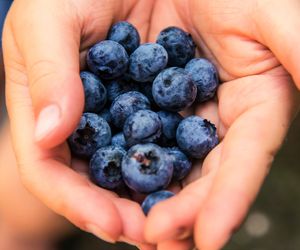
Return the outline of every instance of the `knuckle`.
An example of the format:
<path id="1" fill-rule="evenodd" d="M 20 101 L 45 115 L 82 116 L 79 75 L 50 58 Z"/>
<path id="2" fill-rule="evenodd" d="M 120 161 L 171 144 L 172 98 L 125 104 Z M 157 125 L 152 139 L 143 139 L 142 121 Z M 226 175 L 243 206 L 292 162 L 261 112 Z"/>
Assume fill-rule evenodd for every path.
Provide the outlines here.
<path id="1" fill-rule="evenodd" d="M 35 89 L 40 87 L 40 85 L 43 85 L 43 82 L 50 80 L 57 74 L 57 64 L 53 62 L 50 60 L 39 60 L 32 64 L 29 69 L 29 81 L 30 87 L 31 89 Z"/>

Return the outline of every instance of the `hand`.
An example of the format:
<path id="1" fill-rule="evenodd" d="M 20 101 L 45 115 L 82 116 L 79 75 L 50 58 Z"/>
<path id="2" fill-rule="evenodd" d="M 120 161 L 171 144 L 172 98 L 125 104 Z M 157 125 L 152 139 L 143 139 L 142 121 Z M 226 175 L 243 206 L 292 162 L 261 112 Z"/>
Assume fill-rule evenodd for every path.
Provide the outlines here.
<path id="1" fill-rule="evenodd" d="M 287 1 L 274 1 L 198 0 L 192 1 L 168 0 L 166 1 L 157 1 L 154 8 L 152 20 L 160 20 L 153 23 L 149 36 L 153 41 L 160 30 L 166 26 L 177 25 L 191 32 L 203 54 L 214 62 L 218 68 L 222 82 L 217 95 L 219 101 L 212 101 L 196 109 L 196 113 L 209 119 L 216 123 L 222 142 L 208 156 L 203 162 L 194 167 L 194 171 L 183 189 L 177 196 L 159 204 L 151 211 L 146 222 L 145 236 L 148 241 L 159 244 L 157 249 L 191 249 L 192 241 L 189 237 L 193 232 L 197 248 L 204 250 L 213 250 L 220 249 L 243 220 L 248 210 L 255 198 L 268 172 L 274 157 L 284 139 L 289 126 L 299 107 L 299 94 L 289 74 L 300 88 L 299 60 L 300 52 L 298 44 L 300 40 L 298 29 L 300 22 L 300 4 L 298 0 Z"/>
<path id="2" fill-rule="evenodd" d="M 0 213 L 1 217 L 0 226 L 0 243 L 1 249 L 22 249 L 27 248 L 23 245 L 31 242 L 34 244 L 43 242 L 44 244 L 57 241 L 57 240 L 74 232 L 74 227 L 63 218 L 50 210 L 28 192 L 24 187 L 20 181 L 16 159 L 12 148 L 8 122 L 5 122 L 0 129 Z M 18 247 L 4 247 L 5 238 L 15 245 L 22 245 Z M 35 248 L 28 248 L 29 249 L 37 249 Z"/>
<path id="3" fill-rule="evenodd" d="M 297 106 L 294 88 L 288 76 L 274 56 L 269 50 L 259 51 L 259 47 L 251 46 L 241 38 L 250 36 L 245 31 L 244 23 L 230 17 L 235 17 L 228 6 L 221 8 L 222 1 L 210 3 L 205 1 L 190 2 L 170 1 L 157 1 L 153 12 L 151 28 L 149 36 L 152 41 L 161 29 L 169 25 L 177 25 L 191 31 L 206 55 L 215 61 L 221 72 L 221 77 L 224 83 L 219 92 L 220 110 L 215 102 L 198 109 L 198 113 L 219 124 L 220 135 L 226 135 L 222 143 L 209 156 L 203 166 L 202 178 L 188 186 L 177 197 L 158 206 L 151 213 L 146 228 L 147 239 L 156 242 L 179 237 L 173 237 L 177 230 L 182 228 L 189 232 L 198 216 L 201 223 L 197 223 L 196 238 L 199 247 L 215 244 L 216 249 L 223 244 L 228 233 L 237 224 L 238 219 L 243 217 L 260 186 L 272 156 L 279 147 Z M 141 230 L 144 219 L 135 203 L 115 198 L 110 192 L 95 187 L 65 166 L 70 166 L 69 152 L 62 153 L 60 148 L 67 150 L 66 145 L 44 150 L 63 142 L 73 129 L 79 119 L 83 100 L 80 80 L 78 76 L 79 66 L 77 62 L 79 46 L 83 58 L 85 49 L 95 42 L 104 38 L 110 23 L 116 15 L 122 13 L 121 2 L 98 1 L 96 6 L 90 1 L 62 4 L 56 1 L 50 2 L 25 4 L 17 1 L 9 16 L 5 33 L 6 65 L 8 81 L 7 87 L 9 111 L 11 118 L 16 151 L 23 180 L 26 186 L 51 208 L 70 219 L 74 223 L 86 230 L 86 222 L 99 223 L 101 237 L 109 235 L 114 241 L 122 234 L 133 240 L 142 240 Z M 151 10 L 150 1 L 141 1 L 136 5 L 132 1 L 123 12 L 130 12 L 129 18 L 140 30 L 145 41 L 148 26 L 144 25 L 149 18 Z M 34 115 L 38 116 L 43 108 L 53 103 L 59 106 L 60 113 L 58 122 L 41 126 L 34 126 Z M 214 226 L 212 218 L 225 212 L 223 203 L 227 205 L 228 213 L 239 211 L 238 217 L 230 219 L 230 214 L 220 217 L 229 221 L 217 225 L 217 230 L 206 226 Z M 189 241 L 171 241 L 159 245 L 163 248 L 171 244 L 182 247 L 188 246 Z M 243 36 L 232 36 L 237 32 L 230 27 L 243 31 Z M 253 145 L 262 135 L 266 137 L 257 145 Z M 48 131 L 41 133 L 38 127 L 47 127 Z M 237 52 L 237 45 L 242 45 L 246 48 Z M 101 214 L 96 212 L 99 205 L 103 205 Z M 228 47 L 225 51 L 219 49 L 224 43 Z M 269 46 L 270 42 L 263 40 L 259 43 Z M 129 223 L 135 215 L 138 223 Z M 211 35 L 211 28 L 207 24 L 218 30 Z M 249 164 L 248 155 L 256 161 Z M 239 3 L 232 7 L 244 9 Z M 235 197 L 241 202 L 237 203 L 229 197 Z M 244 194 L 242 200 L 235 193 Z M 235 22 L 224 22 L 224 17 Z M 45 26 L 50 36 L 45 37 Z M 175 207 L 171 205 L 177 201 L 181 202 Z M 163 209 L 166 205 L 169 210 L 167 214 Z M 39 145 L 35 145 L 34 132 Z M 267 128 L 260 124 L 271 123 Z M 280 61 L 285 64 L 285 54 Z M 238 166 L 248 166 L 241 171 Z M 254 118 L 262 123 L 253 123 Z M 210 239 L 214 231 L 214 242 Z M 276 116 L 272 113 L 273 109 L 277 111 Z M 29 125 L 20 129 L 21 124 Z M 198 177 L 195 172 L 191 179 Z M 145 15 L 145 10 L 149 10 L 149 15 Z M 215 16 L 214 9 L 220 12 Z M 144 14 L 135 19 L 140 12 Z M 73 106 L 74 98 L 78 103 Z M 34 30 L 34 35 L 27 36 Z M 89 204 L 88 208 L 81 204 Z M 218 191 L 221 184 L 222 192 Z M 80 47 L 80 33 L 82 42 Z M 206 209 L 213 206 L 213 210 Z"/>
<path id="4" fill-rule="evenodd" d="M 91 232 L 103 239 L 112 242 L 123 240 L 137 244 L 144 242 L 143 236 L 144 216 L 141 209 L 137 203 L 119 197 L 111 192 L 101 189 L 93 184 L 85 177 L 75 172 L 72 168 L 82 168 L 83 163 L 71 161 L 69 149 L 65 142 L 67 138 L 75 128 L 82 114 L 84 99 L 82 85 L 79 75 L 80 66 L 84 66 L 86 50 L 98 41 L 105 39 L 106 34 L 112 23 L 118 19 L 124 19 L 130 21 L 138 27 L 143 41 L 145 41 L 152 7 L 152 1 L 146 0 L 137 1 L 105 0 L 71 0 L 67 1 L 53 0 L 35 0 L 29 1 L 15 0 L 6 20 L 3 40 L 6 77 L 7 104 L 11 125 L 14 149 L 16 154 L 21 179 L 27 189 L 35 195 L 51 209 L 69 220 L 81 229 Z"/>

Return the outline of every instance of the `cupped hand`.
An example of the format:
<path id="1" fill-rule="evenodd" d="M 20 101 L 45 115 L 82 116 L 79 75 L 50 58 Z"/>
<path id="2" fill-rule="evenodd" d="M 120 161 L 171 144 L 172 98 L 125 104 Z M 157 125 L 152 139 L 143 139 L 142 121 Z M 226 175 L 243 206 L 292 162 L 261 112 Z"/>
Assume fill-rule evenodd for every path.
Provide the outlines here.
<path id="1" fill-rule="evenodd" d="M 297 68 L 297 50 L 298 4 L 296 0 L 285 3 L 281 1 L 225 1 L 219 0 L 171 1 L 120 1 L 89 0 L 79 1 L 26 1 L 16 0 L 9 14 L 4 31 L 4 53 L 7 82 L 7 101 L 15 149 L 22 179 L 26 187 L 53 210 L 67 218 L 76 225 L 109 241 L 124 239 L 135 242 L 144 242 L 143 235 L 144 217 L 138 205 L 97 187 L 73 170 L 71 166 L 82 167 L 81 163 L 71 164 L 70 154 L 65 141 L 78 122 L 83 108 L 83 91 L 78 72 L 84 65 L 86 50 L 93 44 L 105 38 L 108 29 L 115 20 L 128 20 L 138 27 L 143 41 L 154 41 L 159 31 L 169 25 L 180 26 L 191 33 L 201 49 L 200 53 L 213 60 L 220 72 L 222 84 L 218 92 L 218 100 L 209 102 L 196 108 L 196 113 L 215 122 L 223 142 L 208 155 L 204 163 L 199 162 L 186 182 L 182 191 L 175 197 L 156 206 L 150 213 L 146 223 L 145 235 L 147 240 L 158 245 L 158 249 L 189 249 L 193 243 L 189 237 L 194 230 L 197 246 L 201 249 L 219 249 L 242 220 L 255 197 L 261 185 L 276 152 L 280 146 L 299 105 L 299 96 L 288 72 L 292 75 L 296 83 L 300 84 Z M 287 14 L 289 19 L 284 19 Z"/>
<path id="2" fill-rule="evenodd" d="M 193 242 L 192 233 L 198 249 L 205 250 L 216 250 L 221 248 L 244 219 L 268 172 L 275 155 L 282 143 L 290 125 L 299 108 L 299 93 L 293 81 L 300 87 L 298 63 L 300 52 L 298 44 L 300 40 L 297 30 L 300 24 L 300 4 L 298 0 L 287 1 L 269 1 L 265 0 L 253 1 L 196 0 L 192 1 L 168 0 L 157 1 L 153 11 L 152 22 L 149 37 L 153 41 L 161 29 L 172 24 L 191 32 L 200 49 L 199 53 L 212 60 L 219 70 L 222 83 L 218 91 L 216 100 L 200 105 L 195 110 L 196 114 L 209 119 L 216 124 L 222 141 L 207 157 L 203 163 L 199 162 L 177 196 L 155 206 L 148 216 L 144 235 L 149 242 L 158 243 L 158 249 L 191 249 Z"/>
<path id="3" fill-rule="evenodd" d="M 145 218 L 138 204 L 128 200 L 120 198 L 111 192 L 102 189 L 94 185 L 83 175 L 79 174 L 72 169 L 82 169 L 83 163 L 71 159 L 69 149 L 65 141 L 75 128 L 82 114 L 84 98 L 81 80 L 79 76 L 80 67 L 84 67 L 86 50 L 98 41 L 105 39 L 108 30 L 112 23 L 120 19 L 129 21 L 138 27 L 143 41 L 145 41 L 152 7 L 152 1 L 146 0 L 137 1 L 105 0 L 71 0 L 67 1 L 53 0 L 42 1 L 38 0 L 29 1 L 15 0 L 6 20 L 3 40 L 6 80 L 6 96 L 14 147 L 19 167 L 20 176 L 25 186 L 51 209 L 65 217 L 80 228 L 90 232 L 109 242 L 126 241 L 135 244 L 143 244 L 143 225 Z"/>

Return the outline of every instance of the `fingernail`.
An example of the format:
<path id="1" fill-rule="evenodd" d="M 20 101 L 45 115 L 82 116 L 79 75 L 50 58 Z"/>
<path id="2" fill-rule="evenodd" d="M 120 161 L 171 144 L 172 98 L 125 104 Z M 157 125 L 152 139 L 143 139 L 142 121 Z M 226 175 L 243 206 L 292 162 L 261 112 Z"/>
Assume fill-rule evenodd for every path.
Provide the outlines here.
<path id="1" fill-rule="evenodd" d="M 40 141 L 41 140 L 46 136 L 50 134 L 58 125 L 60 121 L 60 110 L 58 106 L 53 104 L 48 106 L 41 110 L 41 111 L 38 116 L 36 124 L 35 133 L 35 137 L 36 141 Z"/>
<path id="2" fill-rule="evenodd" d="M 164 238 L 170 240 L 183 240 L 189 237 L 191 234 L 190 230 L 189 230 L 185 228 L 178 228 L 177 230 L 173 231 L 168 235 L 165 235 Z"/>
<path id="3" fill-rule="evenodd" d="M 112 238 L 106 233 L 97 226 L 93 224 L 88 224 L 86 227 L 86 231 L 105 241 L 111 243 L 117 243 L 115 242 L 117 241 Z"/>
<path id="4" fill-rule="evenodd" d="M 138 246 L 137 242 L 134 241 L 127 238 L 128 237 L 121 236 L 118 241 L 123 242 L 124 242 L 131 245 L 136 247 L 139 248 L 139 244 Z"/>
<path id="5" fill-rule="evenodd" d="M 182 240 L 186 239 L 191 236 L 191 231 L 187 229 L 183 229 L 179 231 L 177 236 L 176 239 L 181 240 Z"/>

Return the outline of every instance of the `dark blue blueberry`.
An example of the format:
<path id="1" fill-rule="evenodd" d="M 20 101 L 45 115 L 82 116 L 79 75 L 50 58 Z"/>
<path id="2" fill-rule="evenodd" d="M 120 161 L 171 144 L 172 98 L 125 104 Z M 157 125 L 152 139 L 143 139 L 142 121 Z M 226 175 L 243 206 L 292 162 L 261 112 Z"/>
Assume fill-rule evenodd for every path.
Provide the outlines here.
<path id="1" fill-rule="evenodd" d="M 99 114 L 99 116 L 106 120 L 108 124 L 112 124 L 112 116 L 110 112 L 109 108 L 104 108 Z"/>
<path id="2" fill-rule="evenodd" d="M 149 212 L 152 207 L 158 203 L 165 200 L 170 198 L 174 196 L 174 193 L 171 192 L 166 190 L 161 190 L 163 191 L 158 191 L 150 194 L 146 197 L 141 206 L 142 206 L 142 209 L 145 215 L 148 215 Z"/>
<path id="3" fill-rule="evenodd" d="M 99 77 L 92 73 L 86 71 L 82 71 L 80 74 L 81 79 L 83 84 L 85 96 L 85 101 L 84 112 L 88 112 L 97 113 L 101 111 L 105 105 L 107 100 L 107 92 Z"/>
<path id="4" fill-rule="evenodd" d="M 171 111 L 175 112 L 180 111 L 192 105 L 196 97 L 197 93 L 197 88 L 191 77 L 189 75 L 184 69 L 175 67 L 171 67 L 162 71 L 155 79 L 153 83 L 152 92 L 155 101 L 159 107 L 165 110 Z"/>
<path id="5" fill-rule="evenodd" d="M 217 70 L 213 64 L 208 60 L 203 58 L 196 58 L 192 60 L 186 65 L 185 69 L 190 75 L 194 81 L 197 86 L 197 96 L 196 101 L 198 102 L 202 102 L 206 101 L 210 99 L 215 95 L 219 82 L 218 74 Z"/>
<path id="6" fill-rule="evenodd" d="M 109 145 L 111 141 L 111 131 L 109 126 L 107 122 L 97 114 L 89 113 L 84 113 L 81 119 L 79 124 L 75 130 L 69 138 L 68 142 L 73 153 L 77 155 L 85 158 L 89 158 L 100 148 Z"/>
<path id="7" fill-rule="evenodd" d="M 104 79 L 114 79 L 119 77 L 124 74 L 128 67 L 128 55 L 126 51 L 119 43 L 110 40 L 106 40 L 100 42 L 95 45 L 88 51 L 87 58 L 87 63 L 91 71 Z"/>
<path id="8" fill-rule="evenodd" d="M 164 149 L 163 149 L 157 145 L 150 143 L 146 144 L 138 144 L 130 148 L 126 155 L 124 157 L 122 163 L 122 173 L 124 181 L 128 187 L 137 192 L 142 193 L 149 193 L 157 191 L 166 188 L 170 182 L 172 178 L 173 172 L 173 166 L 172 161 Z"/>
<path id="9" fill-rule="evenodd" d="M 196 46 L 190 34 L 187 33 L 181 29 L 177 27 L 169 27 L 161 31 L 157 39 L 157 43 L 163 46 L 166 50 L 169 58 L 168 63 L 169 66 L 183 66 L 190 60 L 195 56 L 195 50 Z"/>
<path id="10" fill-rule="evenodd" d="M 117 80 L 113 80 L 106 83 L 107 94 L 108 100 L 109 102 L 113 102 L 118 96 L 124 93 L 131 91 L 138 91 L 139 89 L 139 85 L 136 83 L 132 81 L 130 82 L 125 82 L 124 80 L 120 79 L 115 79 Z"/>
<path id="11" fill-rule="evenodd" d="M 208 121 L 197 116 L 191 116 L 181 121 L 177 129 L 176 136 L 177 142 L 180 149 L 188 155 L 195 158 L 202 159 L 217 145 L 219 141 L 218 138 L 216 128 L 213 124 Z"/>
<path id="12" fill-rule="evenodd" d="M 152 81 L 159 72 L 167 66 L 168 56 L 166 51 L 161 45 L 153 43 L 147 43 L 138 47 L 131 55 L 129 61 L 129 73 L 132 78 L 136 81 L 141 82 L 145 82 Z"/>
<path id="13" fill-rule="evenodd" d="M 112 145 L 122 147 L 122 148 L 127 149 L 127 147 L 128 147 L 123 133 L 121 132 L 117 134 L 112 137 L 112 141 L 111 143 Z"/>
<path id="14" fill-rule="evenodd" d="M 176 131 L 179 124 L 183 118 L 180 114 L 172 112 L 164 111 L 161 111 L 157 112 L 158 115 L 159 116 L 162 123 L 162 134 L 160 139 L 160 143 L 164 146 L 171 146 L 175 144 L 176 140 Z"/>
<path id="15" fill-rule="evenodd" d="M 152 111 L 148 110 L 140 110 L 128 117 L 124 125 L 123 130 L 124 135 L 127 143 L 130 146 L 140 143 L 145 143 L 154 142 L 160 137 L 161 133 L 162 124 L 158 114 Z"/>
<path id="16" fill-rule="evenodd" d="M 185 178 L 189 173 L 190 172 L 192 167 L 192 163 L 188 158 L 179 148 L 174 147 L 172 148 L 167 148 L 165 149 L 171 158 L 173 162 L 174 169 L 173 174 L 173 179 L 177 181 L 179 181 Z"/>
<path id="17" fill-rule="evenodd" d="M 110 30 L 107 37 L 108 40 L 112 40 L 119 43 L 120 44 L 125 48 L 128 54 L 130 54 L 139 46 L 140 42 L 140 37 L 138 32 L 136 28 L 131 24 L 125 21 L 121 21 L 113 25 Z"/>
<path id="18" fill-rule="evenodd" d="M 127 118 L 132 114 L 140 110 L 146 109 L 150 109 L 150 103 L 148 99 L 144 95 L 139 92 L 134 91 L 130 91 L 130 92 L 125 93 L 117 97 L 112 104 L 110 110 L 112 117 L 113 122 L 116 127 L 119 128 L 123 128 L 123 126 Z"/>
<path id="19" fill-rule="evenodd" d="M 91 159 L 90 164 L 90 171 L 91 177 L 97 185 L 109 189 L 114 189 L 121 186 L 123 182 L 121 171 L 121 165 L 122 159 L 126 152 L 123 148 L 115 146 L 107 146 L 97 150 Z"/>

